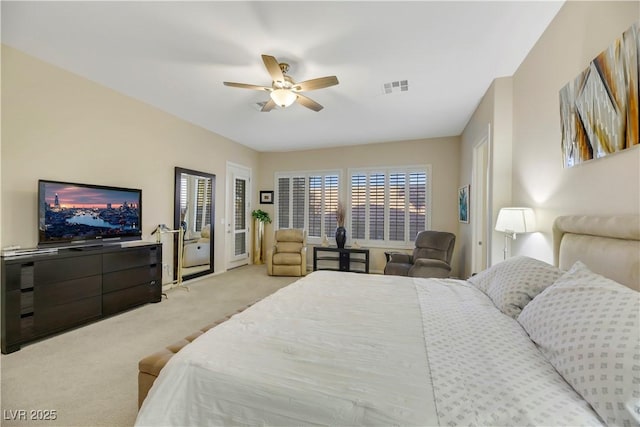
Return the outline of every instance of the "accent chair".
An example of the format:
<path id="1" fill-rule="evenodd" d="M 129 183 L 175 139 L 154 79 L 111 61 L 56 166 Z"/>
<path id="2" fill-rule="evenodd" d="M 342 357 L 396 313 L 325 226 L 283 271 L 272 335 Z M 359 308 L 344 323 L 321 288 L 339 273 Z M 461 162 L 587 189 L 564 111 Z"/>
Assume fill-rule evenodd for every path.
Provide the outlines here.
<path id="1" fill-rule="evenodd" d="M 306 242 L 306 231 L 302 229 L 280 229 L 275 232 L 274 244 L 272 248 L 268 249 L 266 255 L 267 271 L 268 275 L 279 276 L 302 276 L 306 275 L 306 255 L 307 251 Z"/>
<path id="2" fill-rule="evenodd" d="M 427 230 L 421 232 L 416 236 L 415 247 L 412 254 L 400 253 L 389 253 L 387 263 L 384 270 L 384 275 L 394 275 L 418 277 L 423 277 L 446 278 L 450 276 L 451 268 L 451 261 L 455 244 L 456 237 L 453 233 Z"/>

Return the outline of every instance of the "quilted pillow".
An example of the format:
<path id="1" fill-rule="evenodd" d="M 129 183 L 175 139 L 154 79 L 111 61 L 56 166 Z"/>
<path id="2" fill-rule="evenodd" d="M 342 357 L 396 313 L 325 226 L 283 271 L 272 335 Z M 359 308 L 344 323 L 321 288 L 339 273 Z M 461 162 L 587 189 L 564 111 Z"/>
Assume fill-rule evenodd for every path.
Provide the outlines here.
<path id="1" fill-rule="evenodd" d="M 623 426 L 640 424 L 640 293 L 592 272 L 579 260 L 569 271 L 527 305 L 517 319 L 553 366 L 594 409 L 607 424 Z"/>
<path id="2" fill-rule="evenodd" d="M 525 256 L 515 256 L 493 266 L 468 279 L 473 284 L 488 295 L 496 306 L 506 315 L 516 318 L 527 304 L 544 289 L 554 283 L 562 274 L 561 270 L 545 262 Z"/>

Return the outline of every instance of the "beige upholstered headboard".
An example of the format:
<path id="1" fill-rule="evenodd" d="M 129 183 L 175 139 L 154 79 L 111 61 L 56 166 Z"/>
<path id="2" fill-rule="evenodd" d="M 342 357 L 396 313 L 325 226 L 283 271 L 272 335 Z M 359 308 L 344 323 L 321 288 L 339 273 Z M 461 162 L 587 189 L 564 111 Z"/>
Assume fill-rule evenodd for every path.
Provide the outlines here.
<path id="1" fill-rule="evenodd" d="M 564 270 L 568 270 L 574 262 L 580 260 L 593 271 L 614 280 L 631 288 L 640 291 L 640 215 L 623 215 L 621 216 L 563 216 L 556 218 L 553 228 L 554 252 L 555 265 Z"/>

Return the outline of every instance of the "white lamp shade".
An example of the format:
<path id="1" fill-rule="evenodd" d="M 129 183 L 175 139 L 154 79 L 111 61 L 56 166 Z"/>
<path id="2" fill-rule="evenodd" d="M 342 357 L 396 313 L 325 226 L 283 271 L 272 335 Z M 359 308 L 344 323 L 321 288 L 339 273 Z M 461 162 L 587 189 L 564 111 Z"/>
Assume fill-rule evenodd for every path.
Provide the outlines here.
<path id="1" fill-rule="evenodd" d="M 271 91 L 270 95 L 274 102 L 279 106 L 283 108 L 290 106 L 297 99 L 297 95 L 293 92 L 287 89 L 277 89 L 272 91 Z"/>
<path id="2" fill-rule="evenodd" d="M 515 207 L 508 208 L 502 208 L 499 213 L 498 216 L 495 229 L 497 231 L 511 233 L 525 233 L 534 231 L 535 227 L 535 216 L 534 212 L 531 208 Z"/>

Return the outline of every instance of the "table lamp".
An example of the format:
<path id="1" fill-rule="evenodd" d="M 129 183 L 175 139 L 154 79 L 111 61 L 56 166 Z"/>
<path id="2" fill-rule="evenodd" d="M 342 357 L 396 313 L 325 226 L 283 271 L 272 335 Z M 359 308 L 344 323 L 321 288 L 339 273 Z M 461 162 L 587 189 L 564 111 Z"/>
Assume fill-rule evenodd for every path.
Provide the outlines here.
<path id="1" fill-rule="evenodd" d="M 505 233 L 504 254 L 504 259 L 507 259 L 507 250 L 508 238 L 515 240 L 518 233 L 525 233 L 534 231 L 535 225 L 535 215 L 533 209 L 522 207 L 509 207 L 500 209 L 494 230 Z"/>

